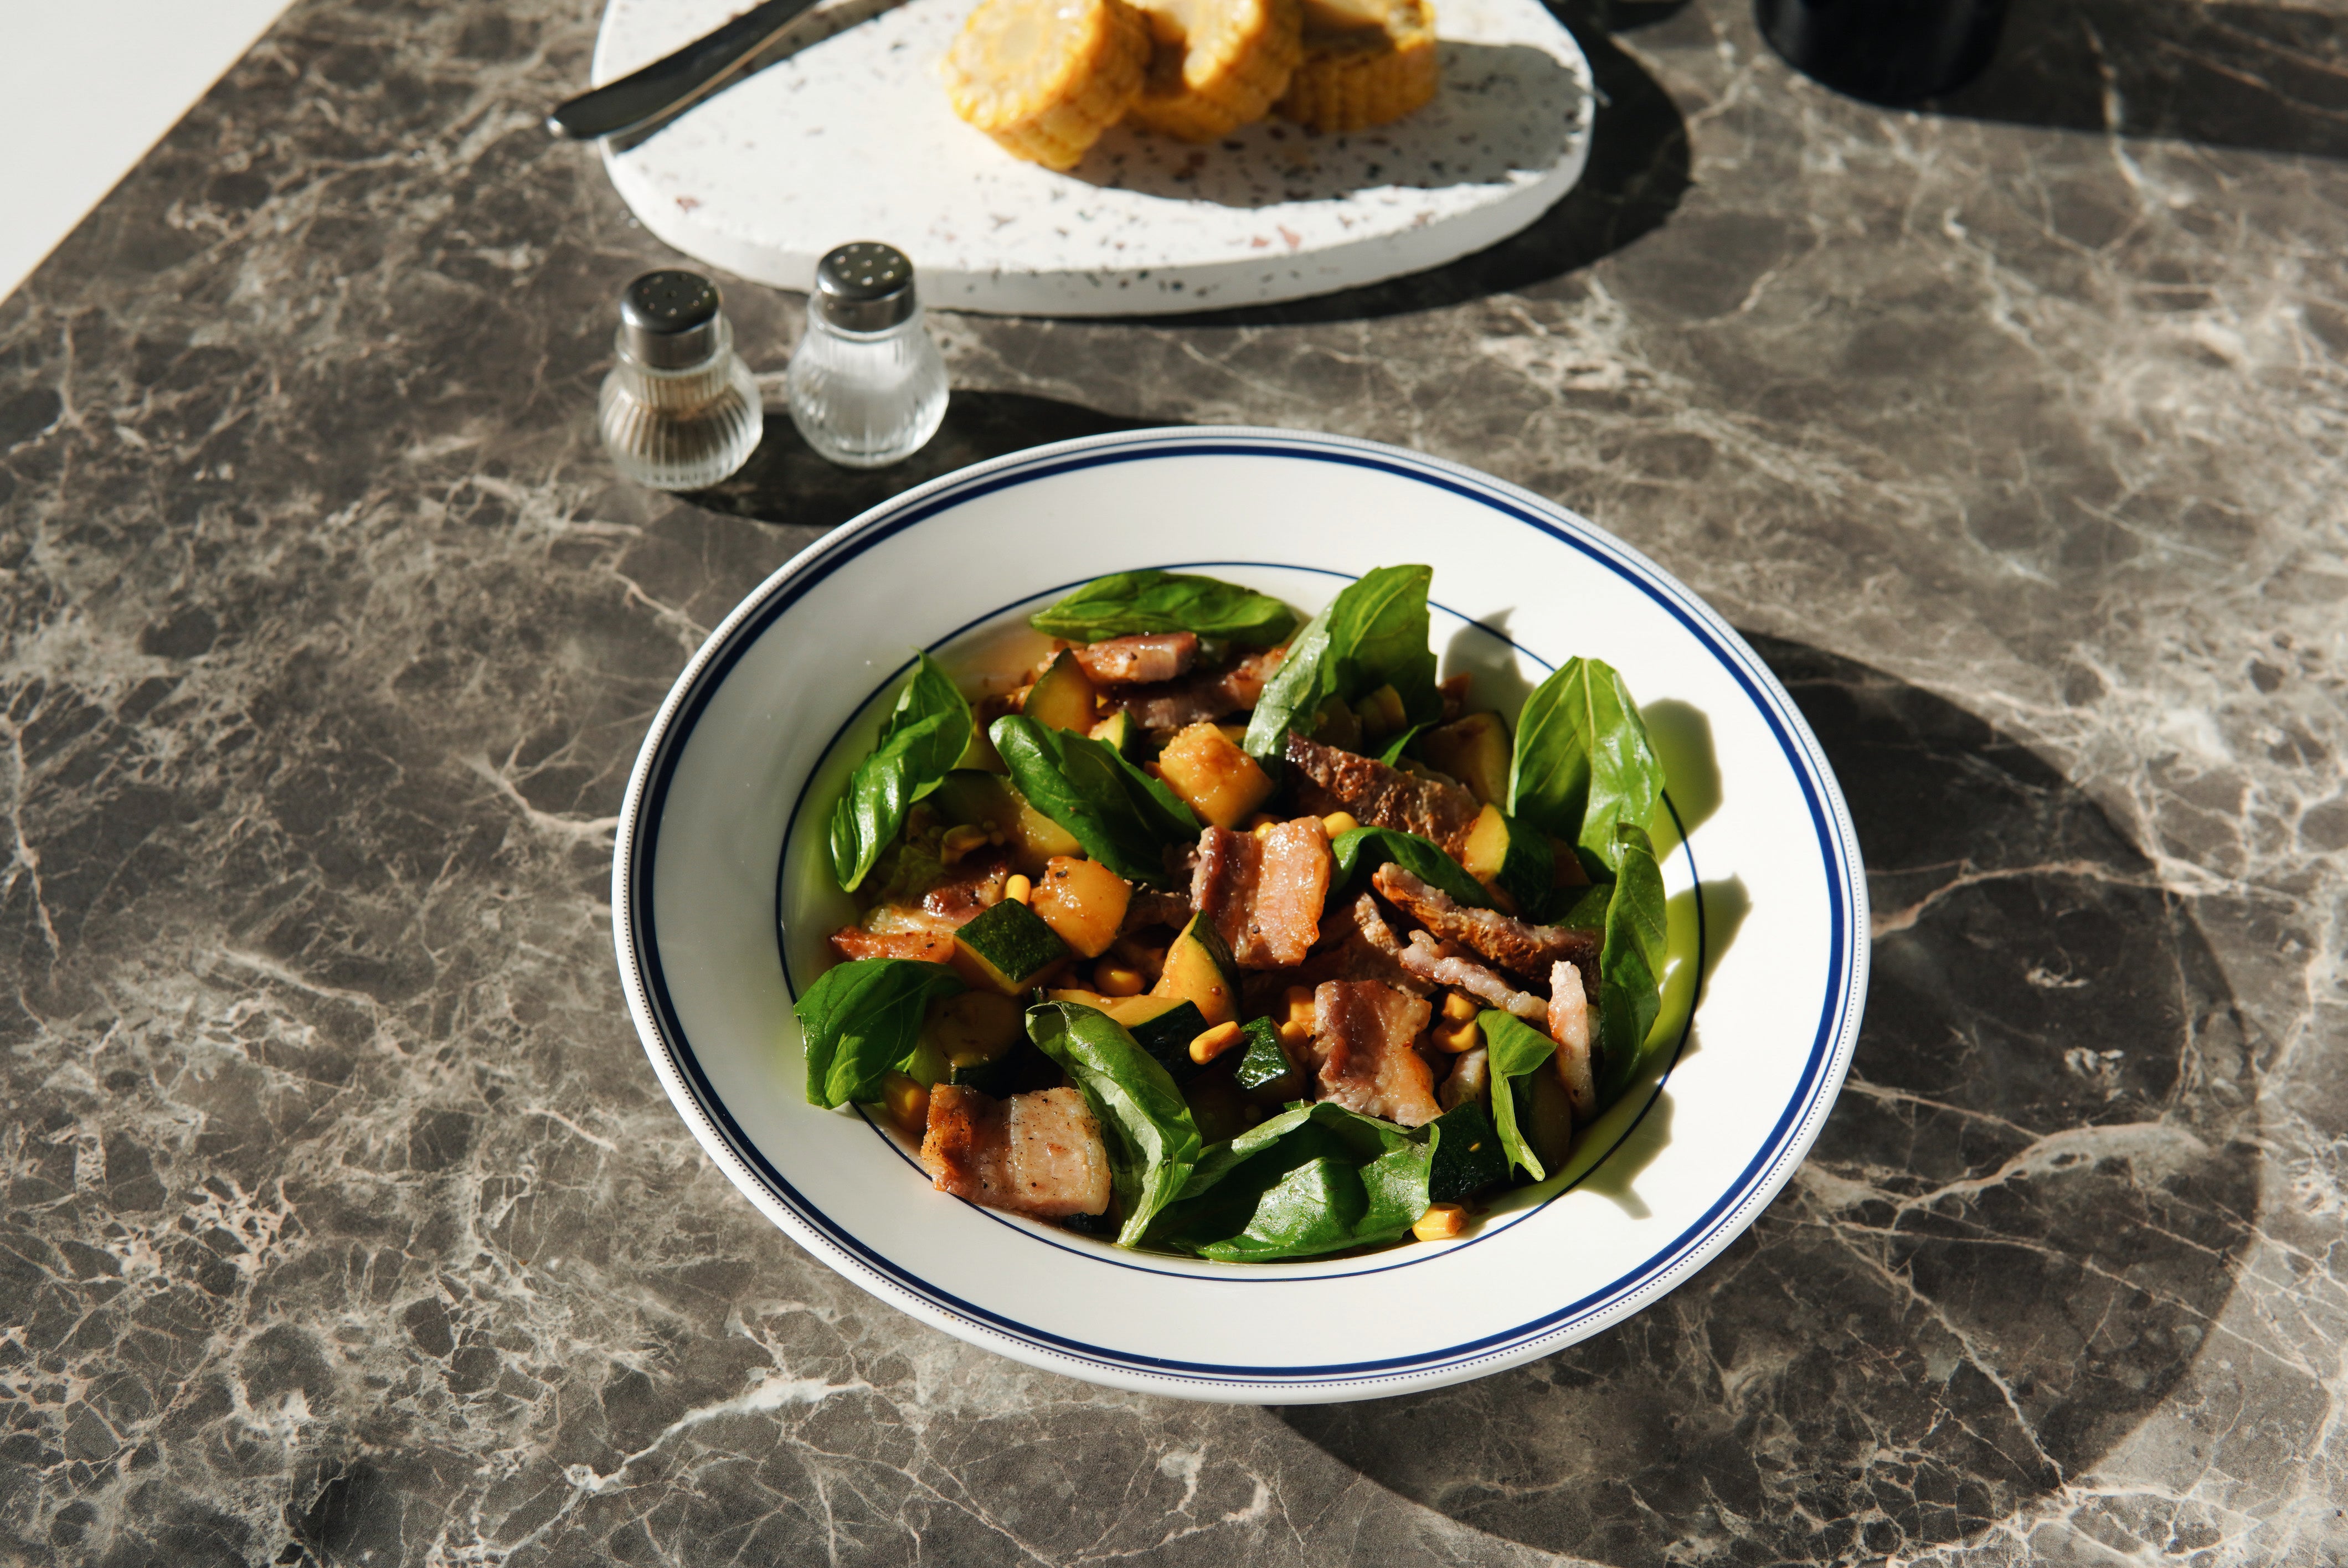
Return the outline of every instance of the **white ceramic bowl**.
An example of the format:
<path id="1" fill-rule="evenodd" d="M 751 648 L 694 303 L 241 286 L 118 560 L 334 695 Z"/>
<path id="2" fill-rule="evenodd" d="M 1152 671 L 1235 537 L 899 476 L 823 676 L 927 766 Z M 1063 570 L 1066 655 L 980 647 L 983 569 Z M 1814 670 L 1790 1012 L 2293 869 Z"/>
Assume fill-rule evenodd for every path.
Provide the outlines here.
<path id="1" fill-rule="evenodd" d="M 695 656 L 655 718 L 631 781 L 616 840 L 614 940 L 636 1028 L 671 1098 L 710 1156 L 751 1201 L 813 1255 L 885 1301 L 965 1339 L 1034 1365 L 1120 1387 L 1199 1399 L 1277 1404 L 1375 1397 L 1458 1382 L 1558 1349 L 1623 1318 L 1684 1279 L 1750 1223 L 1803 1157 L 1841 1083 L 1859 1023 L 1868 964 L 1868 916 L 1859 852 L 1833 774 L 1789 697 L 1742 639 L 1684 587 L 1617 539 L 1546 500 L 1458 466 L 1367 442 L 1274 430 L 1193 428 L 1113 435 L 1040 448 L 961 471 L 900 496 L 819 540 L 740 604 Z M 1310 613 L 1362 570 L 1406 561 L 1434 566 L 1434 641 L 1447 672 L 1474 668 L 1480 693 L 1510 708 L 1558 661 L 1582 652 L 1613 662 L 1648 713 L 1684 834 L 1662 838 L 1674 954 L 1650 1072 L 1585 1134 L 1570 1168 L 1512 1197 L 1459 1240 L 1283 1266 L 1229 1266 L 1131 1252 L 933 1193 L 905 1144 L 861 1115 L 806 1105 L 792 998 L 815 975 L 848 904 L 829 880 L 823 824 L 841 779 L 868 745 L 918 646 L 967 662 L 1071 586 L 1109 571 L 1153 566 L 1208 572 L 1273 591 Z"/>

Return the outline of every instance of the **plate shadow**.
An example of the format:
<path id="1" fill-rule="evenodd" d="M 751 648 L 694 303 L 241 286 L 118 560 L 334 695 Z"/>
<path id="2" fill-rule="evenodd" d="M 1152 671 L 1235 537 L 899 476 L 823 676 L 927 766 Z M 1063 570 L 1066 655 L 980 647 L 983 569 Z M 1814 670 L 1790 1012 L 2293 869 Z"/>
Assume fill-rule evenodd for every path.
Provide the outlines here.
<path id="1" fill-rule="evenodd" d="M 1970 1536 L 2095 1464 L 2161 1403 L 2234 1289 L 2230 1260 L 2250 1238 L 2259 1194 L 2250 1059 L 2220 968 L 2189 914 L 2092 801 L 2025 748 L 1951 703 L 1849 660 L 1747 633 L 1800 703 L 1843 783 L 1867 856 L 1877 929 L 1872 984 L 1851 1077 L 1804 1170 L 1757 1225 L 1695 1278 L 1625 1324 L 1555 1357 L 1461 1387 L 1399 1399 L 1282 1410 L 1279 1419 L 1370 1479 L 1492 1535 L 1634 1568 L 1690 1560 L 1812 1561 L 1904 1553 Z"/>

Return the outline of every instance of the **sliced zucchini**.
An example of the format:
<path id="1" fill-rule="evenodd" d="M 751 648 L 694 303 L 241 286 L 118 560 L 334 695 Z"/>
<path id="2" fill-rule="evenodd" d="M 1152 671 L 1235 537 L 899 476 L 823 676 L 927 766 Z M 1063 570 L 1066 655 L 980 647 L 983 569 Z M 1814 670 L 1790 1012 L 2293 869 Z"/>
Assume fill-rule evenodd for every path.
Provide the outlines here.
<path id="1" fill-rule="evenodd" d="M 1507 1178 L 1509 1163 L 1485 1102 L 1471 1100 L 1437 1118 L 1434 1124 L 1438 1131 L 1429 1172 L 1429 1203 L 1455 1202 Z"/>
<path id="2" fill-rule="evenodd" d="M 1154 1009 L 1127 1008 L 1128 1016 L 1117 1019 L 1139 1045 L 1165 1068 L 1177 1082 L 1185 1081 L 1205 1070 L 1190 1059 L 1189 1049 L 1191 1041 L 1210 1026 L 1189 999 L 1147 997 L 1129 999 L 1133 1002 L 1159 1003 Z"/>
<path id="3" fill-rule="evenodd" d="M 1095 725 L 1098 703 L 1097 687 L 1071 651 L 1062 651 L 1029 690 L 1021 712 L 1038 724 L 1086 735 Z"/>
<path id="4" fill-rule="evenodd" d="M 1151 995 L 1186 999 L 1196 1005 L 1206 1027 L 1236 1020 L 1241 979 L 1230 948 L 1203 911 L 1196 915 L 1169 948 L 1165 966 Z"/>
<path id="5" fill-rule="evenodd" d="M 1056 1087 L 1064 1077 L 1057 1064 L 1024 1035 L 999 1057 L 967 1066 L 954 1065 L 948 1081 L 956 1085 L 971 1088 L 996 1099 L 1005 1099 L 1014 1094 Z"/>
<path id="6" fill-rule="evenodd" d="M 1468 834 L 1460 856 L 1465 868 L 1478 880 L 1507 894 L 1520 913 L 1535 917 L 1549 901 L 1555 874 L 1553 844 L 1547 836 L 1507 815 L 1495 804 L 1484 804 Z"/>
<path id="7" fill-rule="evenodd" d="M 1512 757 L 1512 743 L 1504 721 L 1495 712 L 1478 712 L 1423 732 L 1416 747 L 1430 766 L 1461 782 L 1487 804 L 1507 800 Z"/>
<path id="8" fill-rule="evenodd" d="M 1168 787 L 1202 819 L 1222 829 L 1235 828 L 1269 799 L 1277 786 L 1258 763 L 1211 723 L 1198 723 L 1177 733 L 1164 744 L 1158 760 L 1161 778 Z"/>
<path id="9" fill-rule="evenodd" d="M 1048 861 L 1042 876 L 1035 878 L 1030 906 L 1079 956 L 1097 958 L 1115 942 L 1132 896 L 1132 886 L 1107 866 L 1087 859 L 1057 855 Z"/>
<path id="10" fill-rule="evenodd" d="M 1106 743 L 1129 759 L 1138 759 L 1142 748 L 1143 733 L 1129 712 L 1121 710 L 1095 724 L 1089 733 L 1089 738 Z"/>
<path id="11" fill-rule="evenodd" d="M 1030 805 L 1002 774 L 971 769 L 958 769 L 948 774 L 930 799 L 951 822 L 987 826 L 1003 833 L 1013 849 L 1015 868 L 1032 877 L 1040 875 L 1053 856 L 1081 855 L 1082 847 L 1070 833 Z"/>
<path id="12" fill-rule="evenodd" d="M 955 932 L 956 948 L 994 990 L 1013 998 L 1035 986 L 1046 972 L 1070 957 L 1069 948 L 1026 904 L 1006 898 L 967 922 Z"/>
<path id="13" fill-rule="evenodd" d="M 1574 1119 L 1569 1094 L 1554 1068 L 1547 1065 L 1512 1081 L 1519 1097 L 1519 1123 L 1527 1142 L 1548 1173 L 1554 1174 L 1564 1167 L 1571 1153 L 1574 1137 Z"/>
<path id="14" fill-rule="evenodd" d="M 1259 1019 L 1243 1025 L 1247 1044 L 1233 1072 L 1235 1085 L 1257 1103 L 1272 1107 L 1306 1097 L 1303 1075 L 1288 1054 L 1271 1019 Z"/>
<path id="15" fill-rule="evenodd" d="M 1201 1140 L 1210 1144 L 1228 1141 L 1248 1129 L 1251 1112 L 1256 1110 L 1251 1102 L 1236 1088 L 1230 1071 L 1207 1072 L 1183 1084 L 1183 1095 Z"/>
<path id="16" fill-rule="evenodd" d="M 1004 1057 L 1025 1036 L 1023 1004 L 1013 997 L 973 989 L 932 1001 L 926 1009 L 922 1033 L 922 1042 L 937 1050 L 953 1069 L 975 1068 Z"/>
<path id="17" fill-rule="evenodd" d="M 1382 743 L 1409 726 L 1404 701 L 1395 688 L 1389 682 L 1360 698 L 1354 705 L 1359 723 L 1365 745 Z"/>

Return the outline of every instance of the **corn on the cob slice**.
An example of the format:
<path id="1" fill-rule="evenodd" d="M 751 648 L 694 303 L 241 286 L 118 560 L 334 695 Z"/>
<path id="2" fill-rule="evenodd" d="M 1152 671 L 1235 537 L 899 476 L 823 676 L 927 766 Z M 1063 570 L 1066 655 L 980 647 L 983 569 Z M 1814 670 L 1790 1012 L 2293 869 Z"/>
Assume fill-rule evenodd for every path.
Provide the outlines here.
<path id="1" fill-rule="evenodd" d="M 1433 99 L 1438 87 L 1440 67 L 1431 5 L 1421 0 L 1305 0 L 1304 60 L 1292 76 L 1278 112 L 1319 132 L 1336 133 L 1357 131 L 1396 120 Z"/>
<path id="2" fill-rule="evenodd" d="M 1123 117 L 1139 91 L 1149 56 L 1149 32 L 1139 13 L 1124 0 L 983 0 L 969 16 L 944 61 L 943 71 L 954 112 L 1014 154 L 1057 170 L 1074 167 L 1103 132 Z"/>
<path id="3" fill-rule="evenodd" d="M 1262 118 L 1284 91 L 1302 56 L 1302 8 L 1297 0 L 1142 0 L 1155 42 L 1150 69 L 1128 118 L 1145 128 L 1192 141 L 1212 141 L 1242 124 Z"/>

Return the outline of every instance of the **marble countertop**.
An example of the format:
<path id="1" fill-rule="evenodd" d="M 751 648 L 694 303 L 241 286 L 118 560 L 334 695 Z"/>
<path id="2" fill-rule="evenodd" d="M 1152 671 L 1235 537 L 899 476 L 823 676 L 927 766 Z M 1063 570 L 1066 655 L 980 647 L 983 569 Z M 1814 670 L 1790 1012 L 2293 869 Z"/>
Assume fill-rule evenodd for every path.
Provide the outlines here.
<path id="1" fill-rule="evenodd" d="M 880 477 L 823 467 L 778 419 L 749 470 L 689 503 L 617 483 L 590 423 L 620 283 L 665 253 L 629 220 L 590 152 L 548 142 L 538 117 L 586 71 L 588 0 L 304 0 L 0 310 L 0 594 L 5 594 L 5 1126 L 0 1129 L 0 1560 L 79 1564 L 1323 1563 L 2335 1563 L 2348 1555 L 2348 8 L 2113 0 L 2026 9 L 1991 77 L 1926 114 L 1867 108 L 1791 76 L 1731 0 L 1573 13 L 1606 96 L 1586 183 L 1523 237 L 1441 272 L 1348 296 L 1216 318 L 1080 323 L 940 316 L 957 400 L 932 449 Z M 1851 1083 L 1803 1174 L 1727 1255 L 1631 1324 L 1529 1368 L 1411 1399 L 1292 1411 L 1200 1407 L 1097 1389 L 977 1352 L 879 1306 L 796 1250 L 710 1169 L 658 1091 L 620 1003 L 606 908 L 612 815 L 650 712 L 707 627 L 814 533 L 910 480 L 1040 439 L 1181 420 L 1322 426 L 1465 459 L 1576 507 L 1656 557 L 1748 630 L 1807 707 L 1846 784 L 1873 871 L 1877 976 Z M 778 371 L 798 328 L 796 301 L 746 285 L 730 300 L 753 364 Z"/>

